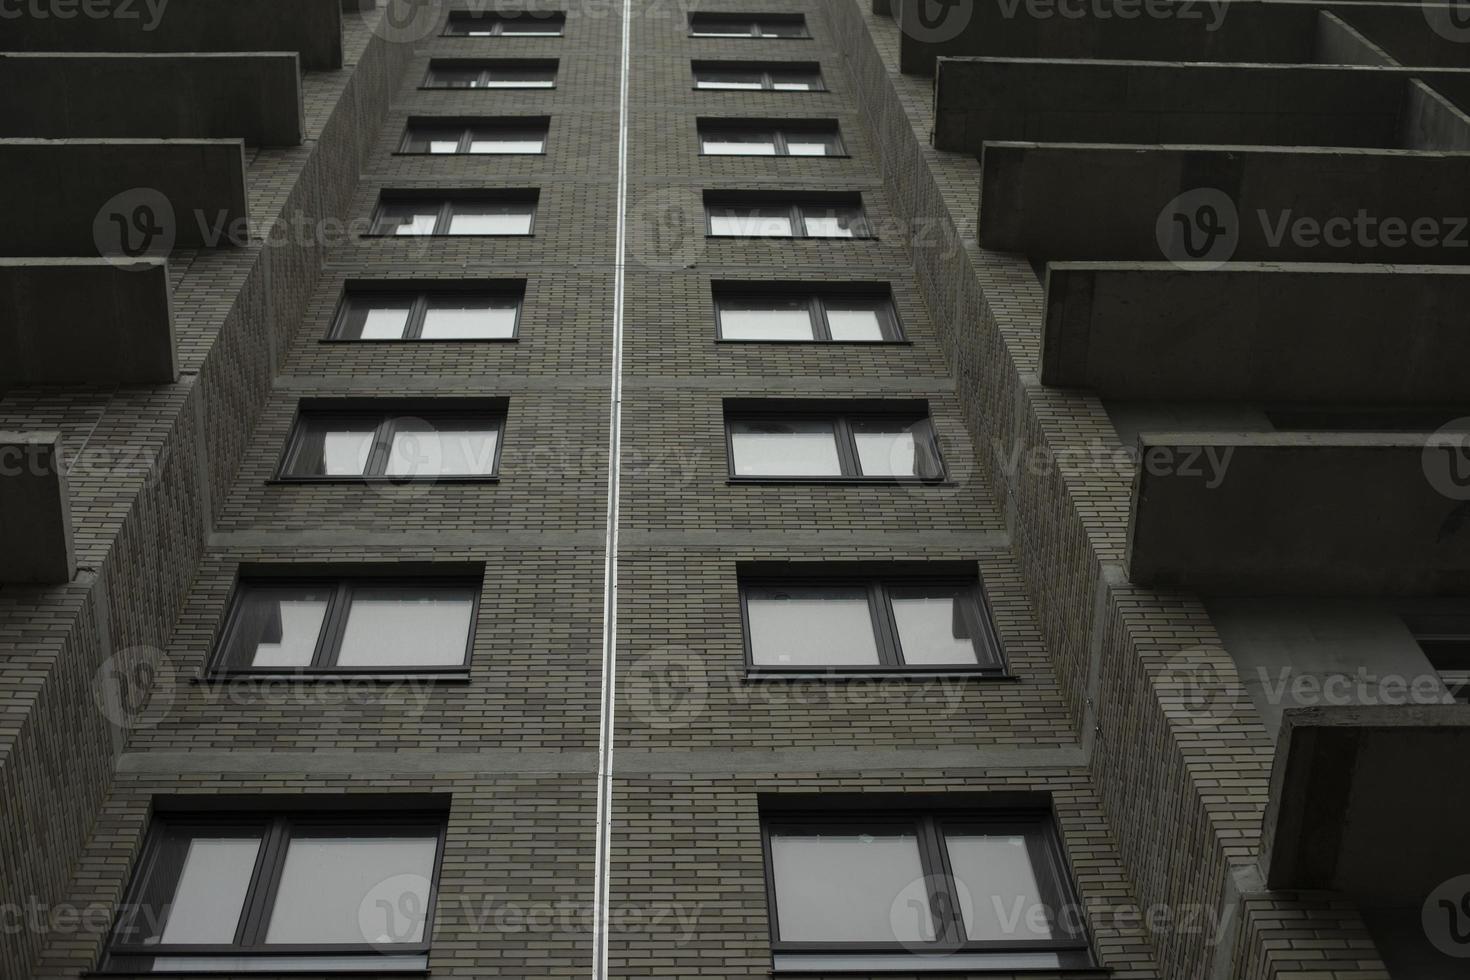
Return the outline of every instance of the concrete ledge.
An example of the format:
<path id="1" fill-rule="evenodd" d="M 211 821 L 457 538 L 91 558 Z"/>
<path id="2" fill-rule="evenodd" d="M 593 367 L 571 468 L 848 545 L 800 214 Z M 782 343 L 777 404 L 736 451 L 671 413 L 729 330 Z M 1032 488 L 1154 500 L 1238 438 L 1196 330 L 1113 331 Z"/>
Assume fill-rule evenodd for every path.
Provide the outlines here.
<path id="1" fill-rule="evenodd" d="M 19 16 L 4 19 L 4 47 L 11 52 L 133 52 L 142 53 L 262 51 L 289 51 L 299 53 L 303 70 L 333 70 L 343 66 L 342 7 L 338 0 L 207 0 L 169 3 L 155 14 L 143 0 L 138 0 L 127 15 L 92 17 L 80 15 L 36 17 L 29 8 L 17 4 Z"/>
<path id="2" fill-rule="evenodd" d="M 1020 253 L 1043 260 L 1178 260 L 1308 262 L 1379 262 L 1401 264 L 1470 264 L 1470 259 L 1470 153 L 1427 151 L 1020 143 L 987 143 L 983 151 L 979 244 L 986 249 Z M 1418 244 L 1410 233 L 1415 221 L 1422 222 Z"/>
<path id="3" fill-rule="evenodd" d="M 1455 5 L 1442 3 L 1402 3 L 1335 3 L 1330 8 L 1335 16 L 1368 38 L 1400 64 L 1415 67 L 1470 67 L 1470 47 L 1465 43 L 1463 16 Z M 1285 6 L 1273 3 L 1269 6 Z"/>
<path id="4" fill-rule="evenodd" d="M 1295 146 L 1400 147 L 1412 75 L 1402 68 L 1240 64 L 1176 64 L 1161 62 L 976 58 L 939 59 L 935 90 L 934 144 L 936 149 L 979 154 L 985 141 L 1081 142 L 1157 144 L 1223 144 Z"/>
<path id="5" fill-rule="evenodd" d="M 0 259 L 0 306 L 7 314 L 0 322 L 0 391 L 21 385 L 124 384 L 162 384 L 176 381 L 175 341 L 166 261 L 157 258 L 128 261 L 93 259 Z"/>
<path id="6" fill-rule="evenodd" d="M 243 147 L 238 141 L 218 140 L 0 140 L 0 210 L 7 218 L 0 226 L 0 256 L 80 256 L 157 254 L 166 244 L 171 230 L 174 247 L 201 247 L 241 243 L 227 239 L 233 230 L 243 227 L 247 212 Z M 137 229 L 140 218 L 148 230 L 141 238 Z M 217 228 L 227 237 L 217 241 L 212 236 Z"/>
<path id="7" fill-rule="evenodd" d="M 1465 365 L 1470 364 L 1470 338 L 1465 311 L 1470 309 L 1470 268 L 1312 263 L 1231 263 L 1218 268 L 1186 269 L 1170 262 L 1062 263 L 1047 265 L 1041 377 L 1046 385 L 1090 389 L 1103 398 L 1135 400 L 1382 403 L 1386 404 L 1453 403 L 1466 397 Z"/>
<path id="8" fill-rule="evenodd" d="M 0 432 L 0 584 L 57 584 L 69 582 L 76 571 L 66 481 L 62 466 L 59 431 L 36 432 Z"/>
<path id="9" fill-rule="evenodd" d="M 1127 540 L 1126 568 L 1131 582 L 1150 587 L 1180 587 L 1203 593 L 1404 595 L 1464 593 L 1470 586 L 1470 456 L 1456 438 L 1394 433 L 1213 433 L 1147 433 L 1140 435 Z"/>
<path id="10" fill-rule="evenodd" d="M 255 146 L 299 146 L 305 126 L 297 56 L 287 51 L 230 54 L 0 54 L 0 91 L 25 92 L 26 97 L 0 100 L 0 129 L 6 136 L 106 138 L 211 138 L 240 139 Z"/>
<path id="11" fill-rule="evenodd" d="M 1366 904 L 1419 908 L 1437 886 L 1470 865 L 1470 840 L 1462 831 L 1470 795 L 1470 705 L 1387 705 L 1289 709 L 1285 712 L 1275 758 L 1263 836 L 1263 862 L 1269 888 L 1342 892 Z"/>

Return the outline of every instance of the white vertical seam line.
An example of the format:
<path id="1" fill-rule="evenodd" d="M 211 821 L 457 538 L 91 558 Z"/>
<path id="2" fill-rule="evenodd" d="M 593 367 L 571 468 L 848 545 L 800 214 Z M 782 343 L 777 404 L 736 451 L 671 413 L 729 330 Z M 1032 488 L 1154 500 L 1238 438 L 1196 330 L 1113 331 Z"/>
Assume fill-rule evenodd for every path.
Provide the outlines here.
<path id="1" fill-rule="evenodd" d="M 623 352 L 629 133 L 629 90 L 632 0 L 623 0 L 620 63 L 617 172 L 610 399 L 608 479 L 605 545 L 599 742 L 597 784 L 593 914 L 593 980 L 608 980 L 610 869 L 612 831 L 613 768 L 617 663 L 617 590 L 620 502 L 620 475 L 622 442 Z"/>

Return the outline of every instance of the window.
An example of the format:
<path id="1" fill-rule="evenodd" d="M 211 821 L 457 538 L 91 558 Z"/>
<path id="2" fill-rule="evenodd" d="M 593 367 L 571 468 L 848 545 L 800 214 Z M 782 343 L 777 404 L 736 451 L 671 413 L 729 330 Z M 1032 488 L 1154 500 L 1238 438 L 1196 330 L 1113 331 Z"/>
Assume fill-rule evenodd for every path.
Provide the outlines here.
<path id="1" fill-rule="evenodd" d="M 423 87 L 431 89 L 484 89 L 489 88 L 510 89 L 554 88 L 558 66 L 556 61 L 503 60 L 482 62 L 454 62 L 437 60 L 431 62 Z"/>
<path id="2" fill-rule="evenodd" d="M 529 235 L 533 233 L 536 202 L 535 196 L 471 197 L 448 199 L 415 196 L 409 197 L 385 194 L 381 199 L 372 224 L 372 235 L 393 237 L 462 235 L 481 236 L 506 236 Z"/>
<path id="3" fill-rule="evenodd" d="M 406 128 L 399 152 L 405 154 L 452 155 L 493 154 L 544 154 L 549 121 L 544 117 L 539 118 L 490 120 L 411 120 Z"/>
<path id="4" fill-rule="evenodd" d="M 793 199 L 782 195 L 722 194 L 707 193 L 705 197 L 709 236 L 727 237 L 872 238 L 858 194 L 814 195 L 807 199 Z"/>
<path id="5" fill-rule="evenodd" d="M 731 477 L 735 479 L 816 481 L 894 482 L 943 479 L 944 470 L 926 407 L 885 408 L 835 409 L 819 405 L 794 407 L 736 403 L 735 408 L 727 403 L 726 422 Z"/>
<path id="6" fill-rule="evenodd" d="M 1456 701 L 1470 703 L 1470 613 L 1430 613 L 1405 615 L 1403 620 L 1433 668 Z"/>
<path id="7" fill-rule="evenodd" d="M 518 11 L 486 12 L 457 11 L 450 13 L 443 36 L 489 37 L 494 36 L 547 37 L 561 37 L 564 33 L 566 16 L 564 12 Z"/>
<path id="8" fill-rule="evenodd" d="M 765 575 L 758 571 L 742 575 L 741 595 L 748 668 L 753 675 L 966 672 L 1004 674 L 1004 661 L 981 586 L 973 575 L 942 577 L 917 572 L 899 577 L 825 573 L 819 565 L 800 577 Z"/>
<path id="9" fill-rule="evenodd" d="M 398 483 L 418 480 L 493 479 L 497 474 L 505 409 L 502 401 L 493 408 L 474 407 L 454 408 L 434 404 L 386 409 L 341 408 L 331 401 L 303 403 L 281 469 L 281 479 L 293 481 L 336 481 L 372 478 Z"/>
<path id="10" fill-rule="evenodd" d="M 522 286 L 514 291 L 478 292 L 459 290 L 430 292 L 349 291 L 341 303 L 329 339 L 347 341 L 438 341 L 511 340 L 516 337 L 522 298 Z"/>
<path id="11" fill-rule="evenodd" d="M 347 813 L 324 811 L 281 813 L 160 812 L 152 822 L 123 910 L 115 924 L 104 965 L 110 971 L 137 973 L 216 972 L 234 974 L 264 971 L 426 969 L 435 895 L 444 842 L 445 820 L 442 812 L 372 810 Z"/>
<path id="12" fill-rule="evenodd" d="M 733 284 L 727 287 L 715 286 L 715 300 L 719 339 L 726 341 L 766 342 L 898 342 L 904 339 L 891 299 L 886 293 L 858 292 L 811 293 L 797 289 L 772 288 L 759 292 Z"/>
<path id="13" fill-rule="evenodd" d="M 810 38 L 803 16 L 799 14 L 743 14 L 691 13 L 690 18 L 690 34 L 694 37 L 721 38 Z"/>
<path id="14" fill-rule="evenodd" d="M 941 805 L 909 809 L 901 805 L 865 807 L 862 797 L 825 804 L 763 801 L 762 812 L 774 972 L 883 972 L 1090 968 L 1094 963 L 1054 822 L 1047 809 Z"/>
<path id="15" fill-rule="evenodd" d="M 396 578 L 364 575 L 339 578 L 244 577 L 238 584 L 213 663 L 216 673 L 462 673 L 470 657 L 481 582 L 462 577 L 427 576 Z"/>
<path id="16" fill-rule="evenodd" d="M 825 91 L 825 86 L 817 64 L 791 63 L 753 64 L 730 62 L 693 62 L 696 89 L 790 91 Z"/>
<path id="17" fill-rule="evenodd" d="M 698 123 L 703 155 L 763 156 L 843 156 L 846 152 L 835 122 L 815 121 L 808 123 L 779 122 L 764 120 L 702 120 Z"/>

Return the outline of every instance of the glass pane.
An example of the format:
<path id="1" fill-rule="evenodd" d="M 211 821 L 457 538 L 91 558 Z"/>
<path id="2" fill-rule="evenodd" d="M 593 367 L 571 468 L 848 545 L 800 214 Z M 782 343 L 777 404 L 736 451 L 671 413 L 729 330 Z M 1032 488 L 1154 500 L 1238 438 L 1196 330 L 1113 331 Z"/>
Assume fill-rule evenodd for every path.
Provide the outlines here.
<path id="1" fill-rule="evenodd" d="M 856 304 L 845 306 L 841 300 L 825 302 L 828 326 L 833 340 L 878 342 L 886 339 L 884 333 L 884 318 L 880 315 L 876 306 Z"/>
<path id="2" fill-rule="evenodd" d="M 807 36 L 804 20 L 766 20 L 759 23 L 760 35 L 767 37 L 799 38 Z"/>
<path id="3" fill-rule="evenodd" d="M 763 88 L 763 77 L 760 71 L 721 70 L 701 70 L 696 77 L 696 87 L 706 89 L 751 89 L 758 90 Z"/>
<path id="4" fill-rule="evenodd" d="M 807 136 L 789 137 L 787 143 L 788 154 L 792 156 L 809 156 L 816 157 L 832 155 L 836 152 L 830 142 Z"/>
<path id="5" fill-rule="evenodd" d="M 484 154 L 507 154 L 540 153 L 544 151 L 544 138 L 533 133 L 523 132 L 498 132 L 486 130 L 472 133 L 469 152 Z"/>
<path id="6" fill-rule="evenodd" d="M 376 430 L 376 420 L 353 421 L 349 420 L 314 418 L 307 416 L 300 421 L 295 447 L 290 459 L 289 476 L 361 476 L 365 473 Z"/>
<path id="7" fill-rule="evenodd" d="M 362 301 L 354 301 L 345 313 L 339 335 L 342 339 L 363 340 L 391 340 L 402 339 L 405 335 L 411 310 L 411 302 L 407 300 L 397 301 L 373 301 L 371 306 Z"/>
<path id="8" fill-rule="evenodd" d="M 834 428 L 831 422 L 815 421 L 750 421 L 734 423 L 730 429 L 736 476 L 842 476 Z"/>
<path id="9" fill-rule="evenodd" d="M 756 35 L 754 22 L 740 18 L 712 16 L 695 17 L 691 34 L 700 37 L 752 37 Z"/>
<path id="10" fill-rule="evenodd" d="M 509 35 L 534 36 L 561 36 L 564 18 L 560 15 L 551 15 L 528 11 L 504 17 L 501 21 L 503 33 Z"/>
<path id="11" fill-rule="evenodd" d="M 166 944 L 185 943 L 233 943 L 260 845 L 259 838 L 196 838 L 189 841 L 186 857 L 167 910 L 167 920 L 159 941 Z"/>
<path id="12" fill-rule="evenodd" d="M 243 589 L 238 600 L 227 659 L 231 665 L 270 668 L 302 668 L 310 666 L 324 620 L 331 594 L 330 590 L 251 588 Z"/>
<path id="13" fill-rule="evenodd" d="M 482 80 L 479 87 L 490 88 L 550 88 L 554 86 L 555 73 L 544 69 L 491 69 L 486 80 Z"/>
<path id="14" fill-rule="evenodd" d="M 893 592 L 892 603 L 904 662 L 911 665 L 975 665 L 978 659 L 969 617 L 970 593 L 966 590 L 940 587 L 929 589 L 907 587 Z"/>
<path id="15" fill-rule="evenodd" d="M 374 234 L 411 235 L 430 235 L 434 233 L 439 209 L 437 204 L 417 205 L 386 205 L 381 208 L 374 227 Z"/>
<path id="16" fill-rule="evenodd" d="M 439 476 L 476 476 L 493 475 L 499 434 L 499 427 L 487 422 L 472 428 L 464 423 L 443 423 L 431 426 L 423 421 L 403 420 L 395 425 L 385 472 L 390 477 L 429 478 Z"/>
<path id="17" fill-rule="evenodd" d="M 796 835 L 772 834 L 771 843 L 779 938 L 788 942 L 922 942 L 934 939 L 933 922 L 926 896 L 917 839 L 913 834 L 848 834 Z"/>
<path id="18" fill-rule="evenodd" d="M 446 139 L 442 140 L 433 140 L 428 143 L 428 152 L 441 155 L 448 154 L 454 154 L 458 152 L 459 144 L 458 139 Z"/>
<path id="19" fill-rule="evenodd" d="M 481 76 L 481 70 L 474 68 L 441 68 L 431 68 L 427 83 L 428 87 L 453 88 L 471 88 L 476 86 Z"/>
<path id="20" fill-rule="evenodd" d="M 478 235 L 525 235 L 531 233 L 532 217 L 529 208 L 525 204 L 481 205 L 458 205 L 450 219 L 449 234 Z"/>
<path id="21" fill-rule="evenodd" d="M 404 145 L 404 151 L 411 153 L 453 153 L 457 151 L 459 141 L 462 134 L 459 130 L 446 129 L 416 128 L 410 131 Z"/>
<path id="22" fill-rule="evenodd" d="M 811 74 L 791 72 L 772 72 L 773 89 L 781 91 L 815 91 L 821 88 L 819 77 Z"/>
<path id="23" fill-rule="evenodd" d="M 783 208 L 715 208 L 711 210 L 710 221 L 711 235 L 721 236 L 776 237 L 790 237 L 793 233 L 790 213 Z"/>
<path id="24" fill-rule="evenodd" d="M 920 461 L 920 445 L 927 445 L 927 440 L 921 441 L 921 423 L 857 420 L 852 426 L 862 476 L 891 477 L 938 476 L 929 460 Z"/>
<path id="25" fill-rule="evenodd" d="M 769 341 L 798 341 L 811 340 L 815 337 L 808 304 L 803 300 L 782 301 L 778 300 L 722 300 L 719 305 L 719 320 L 723 339 Z"/>
<path id="26" fill-rule="evenodd" d="M 776 142 L 774 136 L 768 133 L 747 133 L 726 132 L 707 135 L 703 139 L 703 153 L 715 155 L 776 155 Z"/>
<path id="27" fill-rule="evenodd" d="M 824 237 L 849 238 L 867 234 L 858 209 L 846 208 L 833 209 L 811 208 L 802 208 L 802 215 L 805 234 L 811 237 Z"/>
<path id="28" fill-rule="evenodd" d="M 879 664 L 879 658 L 866 590 L 861 588 L 792 587 L 780 589 L 764 588 L 751 589 L 746 596 L 753 663 L 758 666 L 842 666 Z"/>
<path id="29" fill-rule="evenodd" d="M 408 838 L 299 837 L 290 841 L 265 939 L 269 944 L 310 943 L 392 944 L 422 941 L 437 842 L 434 837 Z"/>
<path id="30" fill-rule="evenodd" d="M 467 592 L 443 589 L 414 591 L 410 588 L 354 588 L 337 663 L 342 666 L 456 666 L 465 662 L 473 602 Z"/>
<path id="31" fill-rule="evenodd" d="M 432 299 L 427 310 L 422 332 L 422 339 L 506 339 L 514 337 L 518 305 L 512 300 L 486 299 L 479 300 L 466 298 L 461 300 L 445 299 Z"/>
<path id="32" fill-rule="evenodd" d="M 1024 835 L 947 835 L 946 844 L 955 878 L 961 887 L 961 909 L 970 940 L 1046 940 L 1052 935 Z M 970 902 L 963 900 L 968 890 Z"/>

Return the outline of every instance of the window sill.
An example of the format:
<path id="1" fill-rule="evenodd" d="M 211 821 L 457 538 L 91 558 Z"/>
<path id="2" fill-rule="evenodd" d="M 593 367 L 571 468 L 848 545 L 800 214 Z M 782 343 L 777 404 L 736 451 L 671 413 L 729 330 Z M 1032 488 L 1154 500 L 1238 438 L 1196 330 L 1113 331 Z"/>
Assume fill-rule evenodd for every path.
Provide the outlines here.
<path id="1" fill-rule="evenodd" d="M 497 239 L 530 238 L 535 237 L 533 233 L 466 234 L 462 233 L 431 234 L 425 235 L 399 235 L 380 233 L 364 233 L 358 237 L 365 239 L 372 239 L 414 241 L 418 241 L 426 239 Z"/>
<path id="2" fill-rule="evenodd" d="M 519 340 L 518 336 L 493 338 L 433 338 L 411 339 L 406 338 L 386 339 L 357 339 L 328 337 L 318 340 L 319 344 L 346 345 L 432 345 L 455 344 L 509 344 Z"/>
<path id="3" fill-rule="evenodd" d="M 303 485 L 352 486 L 372 487 L 447 484 L 485 484 L 489 485 L 498 484 L 502 478 L 498 476 L 435 476 L 413 477 L 275 477 L 265 481 L 266 486 Z"/>
<path id="4" fill-rule="evenodd" d="M 944 487 L 958 485 L 946 478 L 921 479 L 917 478 L 843 477 L 820 476 L 728 476 L 726 485 L 770 485 L 774 486 L 791 485 L 870 486 L 887 487 L 904 487 L 925 486 Z"/>
<path id="5" fill-rule="evenodd" d="M 955 973 L 959 974 L 1044 972 L 1048 974 L 1081 977 L 1104 977 L 1112 974 L 1107 967 L 1069 965 L 1054 952 L 985 953 L 960 951 L 945 953 L 876 953 L 866 952 L 844 953 L 777 953 L 773 955 L 772 973 L 777 976 L 830 975 L 932 974 Z"/>
<path id="6" fill-rule="evenodd" d="M 458 92 L 493 92 L 516 91 L 555 91 L 558 86 L 530 85 L 523 86 L 487 86 L 483 87 L 419 86 L 417 91 Z"/>
<path id="7" fill-rule="evenodd" d="M 913 341 L 907 339 L 872 341 L 832 340 L 828 341 L 811 339 L 801 340 L 763 340 L 717 337 L 715 343 L 730 345 L 758 345 L 848 347 L 858 348 L 867 347 L 913 347 Z"/>
<path id="8" fill-rule="evenodd" d="M 729 159 L 754 159 L 767 160 L 771 159 L 828 160 L 846 160 L 853 159 L 852 154 L 828 154 L 814 155 L 792 154 L 729 154 L 707 153 L 701 152 L 698 156 L 702 158 Z"/>
<path id="9" fill-rule="evenodd" d="M 919 682 L 934 680 L 953 680 L 1018 683 L 1020 679 L 1010 673 L 993 669 L 955 667 L 924 669 L 905 667 L 887 669 L 827 670 L 792 668 L 747 667 L 744 680 L 751 683 L 805 681 L 823 681 L 834 682 L 888 680 Z"/>
<path id="10" fill-rule="evenodd" d="M 877 235 L 854 236 L 806 236 L 784 235 L 722 235 L 706 234 L 705 238 L 709 240 L 722 241 L 810 241 L 833 242 L 875 242 L 880 240 Z"/>
<path id="11" fill-rule="evenodd" d="M 155 961 L 151 969 L 125 968 L 123 964 L 103 966 L 82 975 L 90 977 L 149 977 L 179 975 L 214 975 L 237 978 L 243 975 L 304 975 L 344 977 L 384 975 L 430 977 L 427 954 L 372 955 L 344 954 L 340 956 L 231 953 L 175 956 L 128 954 L 130 960 L 151 959 Z"/>
<path id="12" fill-rule="evenodd" d="M 430 157 L 445 158 L 512 157 L 543 157 L 547 155 L 545 151 L 538 152 L 482 153 L 440 153 L 405 151 L 396 151 L 390 155 L 397 157 Z"/>
<path id="13" fill-rule="evenodd" d="M 463 686 L 471 680 L 468 668 L 457 668 L 443 673 L 417 670 L 363 672 L 346 670 L 284 671 L 261 671 L 241 670 L 212 672 L 190 678 L 190 684 L 207 686 L 244 680 L 256 680 L 274 683 L 283 680 L 294 681 L 306 685 L 331 680 L 391 685 L 405 681 L 427 682 L 452 686 Z"/>
<path id="14" fill-rule="evenodd" d="M 714 88 L 696 86 L 691 87 L 693 91 L 706 91 L 730 93 L 757 94 L 800 95 L 828 94 L 833 91 L 829 89 L 780 89 Z"/>
<path id="15" fill-rule="evenodd" d="M 742 35 L 712 35 L 700 34 L 691 32 L 686 37 L 698 40 L 733 41 L 810 41 L 814 38 L 810 35 L 800 36 L 782 35 L 764 36 Z"/>

